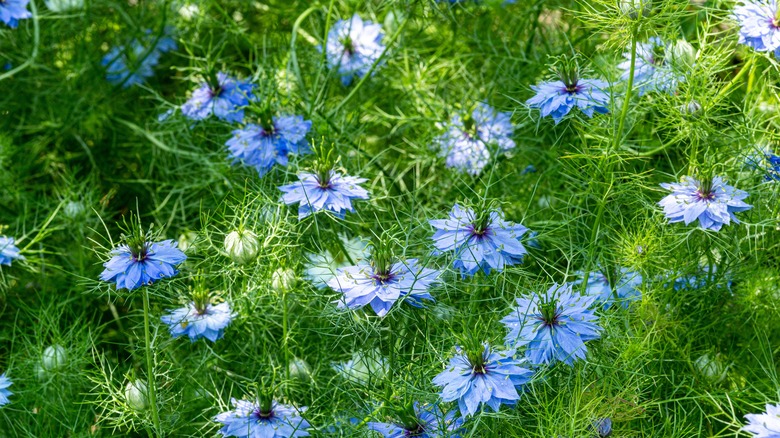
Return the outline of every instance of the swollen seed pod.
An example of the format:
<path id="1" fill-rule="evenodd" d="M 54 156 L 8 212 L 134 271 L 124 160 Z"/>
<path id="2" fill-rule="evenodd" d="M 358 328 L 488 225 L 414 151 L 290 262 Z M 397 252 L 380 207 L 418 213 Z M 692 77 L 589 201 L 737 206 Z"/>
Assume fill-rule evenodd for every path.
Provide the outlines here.
<path id="1" fill-rule="evenodd" d="M 64 366 L 67 359 L 67 352 L 65 348 L 57 344 L 47 347 L 44 351 L 41 358 L 41 366 L 44 371 L 54 371 Z"/>
<path id="2" fill-rule="evenodd" d="M 680 70 L 685 71 L 690 70 L 694 65 L 696 57 L 696 52 L 691 44 L 684 40 L 680 39 L 674 43 L 671 49 L 671 63 Z"/>
<path id="3" fill-rule="evenodd" d="M 694 366 L 699 373 L 708 380 L 719 381 L 725 377 L 725 371 L 722 363 L 718 358 L 718 354 L 713 357 L 706 353 L 694 361 Z"/>
<path id="4" fill-rule="evenodd" d="M 312 374 L 311 368 L 305 360 L 295 357 L 290 361 L 288 366 L 289 374 L 290 378 L 297 379 L 303 381 L 308 381 L 312 379 Z"/>
<path id="5" fill-rule="evenodd" d="M 71 219 L 75 219 L 81 217 L 85 211 L 85 207 L 83 203 L 79 201 L 69 201 L 64 205 L 63 209 L 63 213 L 67 218 Z"/>
<path id="6" fill-rule="evenodd" d="M 251 262 L 257 257 L 259 250 L 259 241 L 257 237 L 251 230 L 242 229 L 233 231 L 226 236 L 224 243 L 225 250 L 229 256 L 235 263 L 244 264 Z"/>
<path id="7" fill-rule="evenodd" d="M 287 269 L 279 268 L 272 274 L 272 278 L 271 285 L 274 291 L 279 292 L 289 290 L 294 287 L 297 280 L 295 273 L 291 269 Z"/>
<path id="8" fill-rule="evenodd" d="M 146 381 L 139 379 L 127 383 L 125 390 L 125 399 L 127 404 L 132 408 L 139 411 L 146 409 L 147 405 L 147 397 L 148 389 Z"/>
<path id="9" fill-rule="evenodd" d="M 618 5 L 621 12 L 631 18 L 636 19 L 640 16 L 640 12 L 643 17 L 647 17 L 650 13 L 652 4 L 652 0 L 619 0 Z"/>

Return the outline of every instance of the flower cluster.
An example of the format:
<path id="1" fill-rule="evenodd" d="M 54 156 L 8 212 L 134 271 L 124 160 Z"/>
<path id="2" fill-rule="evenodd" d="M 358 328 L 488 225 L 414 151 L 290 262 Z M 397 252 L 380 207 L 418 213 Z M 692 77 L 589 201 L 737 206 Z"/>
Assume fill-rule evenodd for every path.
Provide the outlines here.
<path id="1" fill-rule="evenodd" d="M 306 141 L 306 136 L 311 128 L 312 123 L 300 116 L 275 116 L 261 124 L 248 124 L 242 128 L 233 131 L 233 137 L 225 143 L 233 160 L 255 168 L 261 177 L 270 171 L 277 164 L 284 166 L 288 165 L 289 154 L 299 154 L 308 152 Z"/>
<path id="2" fill-rule="evenodd" d="M 355 14 L 348 20 L 340 20 L 333 25 L 328 34 L 325 50 L 329 66 L 335 69 L 341 77 L 341 81 L 345 86 L 350 84 L 354 78 L 363 78 L 379 60 L 385 49 L 382 40 L 384 36 L 381 26 L 370 21 L 363 21 L 359 15 Z"/>
<path id="3" fill-rule="evenodd" d="M 683 177 L 680 183 L 665 183 L 660 185 L 665 189 L 672 191 L 672 193 L 663 198 L 658 204 L 664 208 L 664 212 L 670 223 L 683 222 L 687 225 L 697 220 L 702 228 L 717 231 L 732 222 L 740 223 L 734 213 L 750 210 L 752 206 L 742 201 L 749 196 L 745 191 L 739 190 L 726 184 L 720 176 L 700 181 L 692 177 Z"/>
<path id="4" fill-rule="evenodd" d="M 445 157 L 446 166 L 461 171 L 476 175 L 488 164 L 491 156 L 490 146 L 495 146 L 498 151 L 505 151 L 515 148 L 515 143 L 512 137 L 514 130 L 509 114 L 500 112 L 485 104 L 479 103 L 470 114 L 465 115 L 457 114 L 453 115 L 443 134 L 434 139 L 434 144 L 440 156 Z"/>
<path id="5" fill-rule="evenodd" d="M 514 348 L 525 347 L 525 355 L 533 365 L 553 363 L 558 360 L 572 366 L 577 359 L 584 359 L 587 352 L 584 342 L 600 338 L 601 329 L 596 323 L 598 318 L 590 307 L 596 300 L 597 296 L 581 296 L 573 292 L 570 284 L 559 285 L 555 283 L 543 294 L 534 293 L 531 298 L 516 298 L 516 308 L 501 321 L 508 329 L 506 340 L 507 345 Z"/>
<path id="6" fill-rule="evenodd" d="M 452 208 L 448 219 L 429 221 L 430 225 L 436 229 L 433 238 L 435 248 L 441 252 L 453 252 L 455 256 L 454 267 L 460 271 L 463 277 L 474 275 L 478 270 L 482 270 L 485 274 L 489 274 L 491 270 L 502 271 L 506 266 L 521 263 L 527 251 L 519 239 L 529 230 L 522 225 L 504 220 L 503 213 L 499 208 L 493 211 L 484 210 L 478 215 L 471 209 L 463 209 L 457 204 Z"/>

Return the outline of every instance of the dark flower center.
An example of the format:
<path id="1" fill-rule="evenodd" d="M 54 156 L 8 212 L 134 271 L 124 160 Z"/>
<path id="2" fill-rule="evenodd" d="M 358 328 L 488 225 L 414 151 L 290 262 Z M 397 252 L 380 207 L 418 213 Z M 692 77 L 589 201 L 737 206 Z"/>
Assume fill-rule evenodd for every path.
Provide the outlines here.
<path id="1" fill-rule="evenodd" d="M 328 190 L 333 188 L 333 186 L 330 180 L 330 175 L 329 171 L 326 173 L 322 172 L 315 175 L 315 179 L 316 179 L 320 188 L 324 190 Z"/>
<path id="2" fill-rule="evenodd" d="M 556 300 L 551 300 L 540 304 L 540 310 L 541 316 L 540 320 L 543 321 L 543 326 L 547 327 L 551 327 L 559 325 L 559 319 L 563 310 L 558 307 Z"/>
<path id="3" fill-rule="evenodd" d="M 473 373 L 477 375 L 482 375 L 486 374 L 488 370 L 487 367 L 486 359 L 482 351 L 473 350 L 467 353 L 467 357 L 468 361 L 471 366 Z"/>
<path id="4" fill-rule="evenodd" d="M 274 417 L 274 412 L 273 410 L 269 410 L 265 411 L 265 410 L 258 408 L 260 409 L 255 410 L 253 414 L 255 418 L 259 421 L 268 421 L 272 418 Z"/>
<path id="5" fill-rule="evenodd" d="M 405 430 L 404 432 L 404 436 L 409 437 L 414 437 L 423 436 L 426 431 L 424 425 L 420 424 L 416 424 L 411 426 L 403 426 Z"/>
<path id="6" fill-rule="evenodd" d="M 222 93 L 225 90 L 220 86 L 213 86 L 209 87 L 209 96 L 212 98 L 219 97 Z"/>
<path id="7" fill-rule="evenodd" d="M 344 36 L 340 41 L 342 44 L 344 48 L 344 53 L 349 54 L 347 55 L 351 56 L 355 54 L 355 46 L 353 41 L 351 37 L 349 36 Z"/>
<path id="8" fill-rule="evenodd" d="M 147 243 L 138 243 L 140 244 L 129 245 L 132 258 L 134 262 L 142 262 L 148 257 L 149 249 Z"/>
<path id="9" fill-rule="evenodd" d="M 574 83 L 564 84 L 566 85 L 565 90 L 569 95 L 579 93 L 582 89 L 582 87 L 575 82 Z"/>
<path id="10" fill-rule="evenodd" d="M 373 279 L 377 282 L 381 284 L 385 284 L 390 282 L 395 279 L 395 274 L 391 272 L 387 271 L 389 272 L 376 272 L 370 277 Z"/>

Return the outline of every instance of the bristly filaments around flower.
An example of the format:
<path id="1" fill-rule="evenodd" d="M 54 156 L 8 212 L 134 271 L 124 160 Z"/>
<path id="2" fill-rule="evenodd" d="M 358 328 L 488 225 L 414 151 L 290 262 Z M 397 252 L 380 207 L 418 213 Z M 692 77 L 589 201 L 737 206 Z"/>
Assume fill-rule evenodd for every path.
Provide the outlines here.
<path id="1" fill-rule="evenodd" d="M 469 349 L 466 354 L 468 361 L 473 373 L 479 375 L 484 374 L 488 371 L 487 368 L 486 358 L 483 349 L 476 348 L 474 349 Z"/>
<path id="2" fill-rule="evenodd" d="M 558 304 L 558 300 L 551 296 L 549 300 L 544 301 L 539 304 L 539 308 L 541 316 L 541 320 L 543 325 L 549 327 L 555 327 L 559 325 L 559 319 L 561 315 L 562 311 Z"/>
<path id="3" fill-rule="evenodd" d="M 570 57 L 564 55 L 559 57 L 550 65 L 553 72 L 564 84 L 568 93 L 571 94 L 577 93 L 580 89 L 578 84 L 580 76 L 580 68 L 576 56 Z"/>
<path id="4" fill-rule="evenodd" d="M 332 188 L 331 177 L 332 172 L 339 158 L 334 158 L 334 151 L 333 146 L 326 148 L 323 140 L 322 144 L 319 147 L 311 146 L 317 158 L 313 166 L 314 173 L 320 188 L 324 190 L 330 189 Z"/>
<path id="5" fill-rule="evenodd" d="M 396 260 L 393 254 L 392 249 L 394 245 L 394 241 L 388 232 L 384 232 L 381 236 L 377 236 L 372 244 L 371 255 L 371 264 L 373 272 L 372 278 L 376 281 L 383 284 L 393 280 L 395 276 L 392 271 L 392 267 Z"/>

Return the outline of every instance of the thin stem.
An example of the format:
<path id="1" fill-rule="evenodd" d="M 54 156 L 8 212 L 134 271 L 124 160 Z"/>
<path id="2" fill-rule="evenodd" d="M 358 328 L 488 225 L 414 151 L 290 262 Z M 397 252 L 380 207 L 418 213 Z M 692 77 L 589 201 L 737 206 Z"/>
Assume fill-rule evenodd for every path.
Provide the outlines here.
<path id="1" fill-rule="evenodd" d="M 16 74 L 30 66 L 34 61 L 38 54 L 39 49 L 40 37 L 39 18 L 34 0 L 29 3 L 31 9 L 33 25 L 33 32 L 34 42 L 33 49 L 29 58 L 22 64 L 17 67 L 2 74 L 0 74 L 0 81 L 8 78 Z"/>
<path id="2" fill-rule="evenodd" d="M 282 345 L 287 366 L 285 368 L 288 380 L 289 378 L 289 371 L 290 357 L 288 343 L 289 332 L 288 321 L 288 313 L 287 292 L 287 288 L 283 283 L 282 288 L 282 308 L 283 312 L 282 319 L 283 336 Z"/>
<path id="3" fill-rule="evenodd" d="M 145 345 L 147 368 L 147 378 L 149 401 L 149 405 L 155 430 L 158 436 L 162 436 L 162 431 L 156 400 L 156 389 L 152 354 L 150 326 L 149 318 L 150 310 L 148 291 L 144 289 L 143 295 L 144 311 L 144 323 Z"/>
<path id="4" fill-rule="evenodd" d="M 755 57 L 751 57 L 743 66 L 741 70 L 737 73 L 727 85 L 720 90 L 713 101 L 713 104 L 719 100 L 729 92 L 733 86 L 737 84 L 742 77 L 750 70 L 752 66 L 755 61 Z"/>

